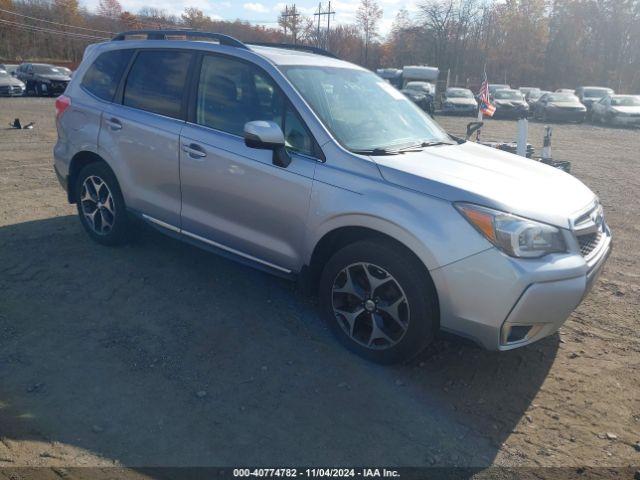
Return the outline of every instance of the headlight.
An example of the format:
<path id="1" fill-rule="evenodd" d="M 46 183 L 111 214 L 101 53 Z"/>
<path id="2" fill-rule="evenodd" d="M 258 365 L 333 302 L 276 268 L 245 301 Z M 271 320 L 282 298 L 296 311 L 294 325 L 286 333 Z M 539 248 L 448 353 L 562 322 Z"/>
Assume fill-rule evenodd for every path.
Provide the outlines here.
<path id="1" fill-rule="evenodd" d="M 489 208 L 467 203 L 456 203 L 455 206 L 470 224 L 499 249 L 511 256 L 525 258 L 537 258 L 553 252 L 566 252 L 566 245 L 561 231 L 556 227 L 520 217 Z"/>

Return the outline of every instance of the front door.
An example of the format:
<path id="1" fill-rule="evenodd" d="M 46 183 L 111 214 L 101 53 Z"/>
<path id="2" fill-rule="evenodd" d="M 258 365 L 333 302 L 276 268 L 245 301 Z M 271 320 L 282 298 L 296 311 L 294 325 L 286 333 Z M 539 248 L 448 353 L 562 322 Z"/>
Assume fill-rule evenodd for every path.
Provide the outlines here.
<path id="1" fill-rule="evenodd" d="M 240 60 L 214 55 L 205 55 L 202 59 L 195 105 L 193 123 L 187 123 L 182 132 L 180 158 L 182 197 L 182 228 L 185 235 L 202 240 L 238 255 L 283 271 L 296 271 L 301 265 L 303 256 L 301 252 L 315 168 L 317 149 L 310 134 L 270 77 L 258 67 Z M 244 123 L 253 120 L 271 120 L 282 126 L 293 161 L 286 169 L 272 163 L 272 151 L 249 148 L 244 143 L 243 136 Z"/>

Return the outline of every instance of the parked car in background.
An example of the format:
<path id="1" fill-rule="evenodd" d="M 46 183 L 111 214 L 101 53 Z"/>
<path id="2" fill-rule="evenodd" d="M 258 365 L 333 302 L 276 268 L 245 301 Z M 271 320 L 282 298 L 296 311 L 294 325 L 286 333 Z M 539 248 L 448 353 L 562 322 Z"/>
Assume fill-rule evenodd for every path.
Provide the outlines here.
<path id="1" fill-rule="evenodd" d="M 525 99 L 527 95 L 533 92 L 538 92 L 538 94 L 541 90 L 539 88 L 535 87 L 519 87 L 518 89 L 525 97 Z"/>
<path id="2" fill-rule="evenodd" d="M 243 43 L 228 36 L 209 33 L 149 30 L 147 40 L 120 34 L 114 40 L 89 46 L 66 92 L 56 100 L 57 141 L 53 151 L 54 169 L 88 236 L 103 245 L 124 244 L 131 232 L 130 215 L 134 215 L 167 234 L 266 271 L 303 282 L 317 292 L 322 315 L 341 343 L 365 358 L 383 363 L 407 360 L 425 348 L 441 329 L 464 336 L 491 350 L 509 350 L 535 342 L 556 332 L 590 289 L 609 255 L 611 238 L 598 197 L 578 179 L 556 168 L 471 142 L 454 139 L 398 91 L 367 69 L 332 57 Z M 216 41 L 189 41 L 194 36 L 209 38 Z M 175 37 L 179 33 L 188 40 L 163 39 Z"/>
<path id="3" fill-rule="evenodd" d="M 66 67 L 60 66 L 55 66 L 56 69 L 66 75 L 70 77 L 71 77 L 73 73 L 72 70 Z"/>
<path id="4" fill-rule="evenodd" d="M 443 113 L 451 114 L 470 115 L 477 115 L 478 104 L 471 90 L 464 88 L 448 88 L 445 92 L 442 98 L 442 109 Z"/>
<path id="5" fill-rule="evenodd" d="M 587 113 L 586 107 L 580 103 L 578 97 L 571 93 L 561 93 L 556 92 L 543 95 L 536 103 L 533 114 L 534 118 L 544 121 L 571 121 L 580 123 L 584 121 Z"/>
<path id="6" fill-rule="evenodd" d="M 37 96 L 50 96 L 62 94 L 65 90 L 71 78 L 71 77 L 54 66 L 49 64 L 35 63 L 26 63 L 20 65 L 17 71 L 17 77 L 25 83 L 27 93 L 31 93 Z"/>
<path id="7" fill-rule="evenodd" d="M 493 118 L 520 118 L 523 116 L 527 116 L 529 111 L 529 106 L 521 92 L 517 90 L 507 89 L 500 90 L 496 90 L 491 97 L 492 103 L 496 109 Z"/>
<path id="8" fill-rule="evenodd" d="M 564 93 L 575 94 L 575 90 L 574 89 L 566 88 L 558 88 L 560 89 L 556 89 L 554 93 Z"/>
<path id="9" fill-rule="evenodd" d="M 402 75 L 403 71 L 401 69 L 393 68 L 381 68 L 376 70 L 377 75 L 384 79 L 395 87 L 399 89 L 402 87 Z"/>
<path id="10" fill-rule="evenodd" d="M 509 90 L 511 89 L 510 85 L 506 84 L 489 84 L 488 87 L 490 95 L 494 94 L 497 90 Z"/>
<path id="11" fill-rule="evenodd" d="M 614 94 L 614 90 L 606 87 L 596 87 L 582 86 L 577 88 L 575 92 L 578 97 L 580 101 L 587 109 L 587 115 L 590 116 L 591 112 L 591 108 L 594 103 L 599 102 L 603 98 Z"/>
<path id="12" fill-rule="evenodd" d="M 597 123 L 603 123 L 611 125 L 628 126 L 640 126 L 640 96 L 636 95 L 609 95 L 592 105 L 592 120 Z"/>
<path id="13" fill-rule="evenodd" d="M 3 69 L 0 73 L 0 96 L 20 96 L 24 95 L 25 91 L 25 86 L 23 82 L 16 78 Z"/>
<path id="14" fill-rule="evenodd" d="M 401 90 L 405 95 L 422 109 L 433 115 L 434 109 L 434 98 L 435 88 L 430 82 L 414 81 L 416 82 L 408 82 L 405 87 Z"/>
<path id="15" fill-rule="evenodd" d="M 15 77 L 15 73 L 19 65 L 15 64 L 0 64 L 0 70 L 4 70 L 5 71 L 9 74 Z"/>
<path id="16" fill-rule="evenodd" d="M 544 94 L 551 93 L 551 92 L 544 90 L 534 90 L 532 91 L 531 91 L 525 95 L 525 99 L 529 105 L 529 106 L 532 112 L 534 108 L 534 107 L 537 102 Z"/>

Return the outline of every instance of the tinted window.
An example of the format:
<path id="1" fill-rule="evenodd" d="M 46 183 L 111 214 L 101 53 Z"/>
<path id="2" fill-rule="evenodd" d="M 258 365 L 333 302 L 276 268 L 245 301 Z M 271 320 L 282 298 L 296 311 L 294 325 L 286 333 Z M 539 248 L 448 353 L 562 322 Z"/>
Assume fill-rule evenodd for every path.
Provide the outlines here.
<path id="1" fill-rule="evenodd" d="M 124 104 L 128 106 L 171 117 L 179 118 L 180 116 L 187 73 L 191 57 L 191 53 L 170 50 L 162 51 L 147 51 L 143 50 L 137 56 L 127 78 L 124 93 Z"/>
<path id="2" fill-rule="evenodd" d="M 100 55 L 87 71 L 83 78 L 81 85 L 92 94 L 104 100 L 111 101 L 113 98 L 121 77 L 128 63 L 133 52 L 132 50 L 114 50 Z"/>
<path id="3" fill-rule="evenodd" d="M 269 77 L 257 68 L 247 63 L 226 58 L 206 55 L 203 59 L 199 82 L 196 112 L 196 123 L 242 137 L 245 123 L 255 120 L 264 120 L 276 122 L 284 131 L 287 148 L 311 155 L 313 151 L 313 142 L 310 134 L 298 116 L 286 103 L 282 94 Z"/>

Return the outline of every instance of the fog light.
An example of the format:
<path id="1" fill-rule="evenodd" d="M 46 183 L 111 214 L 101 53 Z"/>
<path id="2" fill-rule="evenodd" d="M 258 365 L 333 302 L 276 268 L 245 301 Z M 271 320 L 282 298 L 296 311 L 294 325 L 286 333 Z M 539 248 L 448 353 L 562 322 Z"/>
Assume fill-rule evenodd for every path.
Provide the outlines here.
<path id="1" fill-rule="evenodd" d="M 514 325 L 507 323 L 505 323 L 502 328 L 501 335 L 501 345 L 508 345 L 521 342 L 535 335 L 539 326 L 529 325 Z"/>

